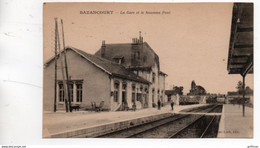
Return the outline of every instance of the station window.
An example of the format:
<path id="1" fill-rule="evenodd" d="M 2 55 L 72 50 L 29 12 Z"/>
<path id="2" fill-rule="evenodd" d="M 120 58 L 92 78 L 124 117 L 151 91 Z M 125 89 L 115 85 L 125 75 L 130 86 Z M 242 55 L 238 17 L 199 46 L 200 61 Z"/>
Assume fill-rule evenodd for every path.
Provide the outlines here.
<path id="1" fill-rule="evenodd" d="M 155 80 L 156 74 L 153 72 L 152 77 L 152 81 L 154 84 Z"/>
<path id="2" fill-rule="evenodd" d="M 59 102 L 64 102 L 64 88 L 62 83 L 60 83 L 59 86 Z"/>
<path id="3" fill-rule="evenodd" d="M 127 94 L 126 88 L 127 90 L 127 86 L 126 82 L 123 82 L 122 87 L 122 102 L 125 103 L 127 102 L 126 98 Z"/>
<path id="4" fill-rule="evenodd" d="M 77 91 L 77 97 L 76 101 L 78 102 L 82 102 L 82 83 L 78 83 L 77 85 L 76 83 L 76 89 L 77 87 L 76 93 Z"/>
<path id="5" fill-rule="evenodd" d="M 69 89 L 71 102 L 73 102 L 73 85 L 74 87 L 73 83 L 70 83 L 69 85 Z"/>
<path id="6" fill-rule="evenodd" d="M 114 84 L 114 102 L 118 102 L 118 97 L 119 87 L 119 83 L 117 80 Z"/>
<path id="7" fill-rule="evenodd" d="M 135 100 L 135 87 L 136 89 L 135 85 L 132 85 L 132 101 L 134 104 Z"/>
<path id="8" fill-rule="evenodd" d="M 140 52 L 138 50 L 137 54 L 137 58 L 139 61 L 140 57 Z"/>
<path id="9" fill-rule="evenodd" d="M 144 93 L 148 93 L 148 88 L 146 86 L 144 91 L 146 92 Z"/>
<path id="10" fill-rule="evenodd" d="M 135 52 L 132 60 L 134 60 L 132 61 L 136 60 L 136 52 Z"/>
<path id="11" fill-rule="evenodd" d="M 155 91 L 153 88 L 152 93 L 152 101 L 154 104 L 154 97 L 155 93 L 154 95 Z"/>
<path id="12" fill-rule="evenodd" d="M 135 87 L 136 89 L 135 85 L 132 85 L 132 91 L 135 92 Z"/>
<path id="13" fill-rule="evenodd" d="M 134 60 L 140 60 L 140 53 L 141 52 L 138 51 L 134 52 Z"/>
<path id="14" fill-rule="evenodd" d="M 124 62 L 124 58 L 114 58 L 114 62 L 119 64 L 123 64 Z"/>
<path id="15" fill-rule="evenodd" d="M 141 93 L 137 93 L 137 101 L 141 101 L 142 94 Z"/>
<path id="16" fill-rule="evenodd" d="M 123 90 L 126 90 L 127 84 L 124 83 L 122 87 Z"/>
<path id="17" fill-rule="evenodd" d="M 69 95 L 70 95 L 69 97 L 71 102 L 73 103 L 74 102 L 82 102 L 82 87 L 83 81 L 81 80 L 70 80 L 69 83 L 68 87 L 69 91 Z M 63 82 L 64 81 L 58 80 L 58 94 L 59 102 L 64 102 L 65 100 L 65 92 Z M 74 93 L 74 88 L 76 88 L 75 91 Z"/>

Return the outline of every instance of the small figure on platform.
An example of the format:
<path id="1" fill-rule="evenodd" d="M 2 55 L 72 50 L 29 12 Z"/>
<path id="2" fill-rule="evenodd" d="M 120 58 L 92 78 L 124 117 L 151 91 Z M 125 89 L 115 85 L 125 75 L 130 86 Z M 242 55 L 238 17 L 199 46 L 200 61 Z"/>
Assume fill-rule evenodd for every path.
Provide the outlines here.
<path id="1" fill-rule="evenodd" d="M 158 111 L 159 109 L 160 111 L 161 103 L 159 99 L 157 103 L 158 107 Z"/>
<path id="2" fill-rule="evenodd" d="M 174 103 L 175 102 L 171 101 L 171 106 L 172 112 L 174 109 Z"/>

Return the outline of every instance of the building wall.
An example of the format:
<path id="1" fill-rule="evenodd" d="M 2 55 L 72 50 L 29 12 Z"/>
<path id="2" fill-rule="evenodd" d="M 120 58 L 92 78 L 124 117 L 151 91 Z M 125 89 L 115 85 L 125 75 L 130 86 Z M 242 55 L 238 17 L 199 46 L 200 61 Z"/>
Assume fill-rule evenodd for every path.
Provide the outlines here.
<path id="1" fill-rule="evenodd" d="M 155 63 L 152 68 L 152 72 L 151 70 L 149 78 L 151 80 L 149 80 L 152 84 L 150 85 L 149 92 L 149 107 L 153 107 L 152 106 L 153 103 L 157 104 L 158 98 L 159 82 L 159 72 L 158 65 Z M 153 83 L 153 72 L 155 75 L 155 80 Z M 153 96 L 154 94 L 154 98 Z"/>
<path id="2" fill-rule="evenodd" d="M 151 83 L 149 87 L 149 95 L 148 93 L 149 99 L 148 106 L 151 107 L 153 102 L 156 104 L 157 104 L 159 98 L 162 103 L 166 103 L 167 101 L 167 97 L 165 95 L 165 76 L 159 73 L 158 65 L 155 62 L 154 64 L 151 71 L 141 71 L 143 70 L 136 71 L 135 69 L 134 73 L 143 78 L 147 80 Z M 153 72 L 155 75 L 155 80 L 153 83 Z M 154 99 L 152 99 L 153 97 L 153 89 L 154 91 Z"/>
<path id="3" fill-rule="evenodd" d="M 95 101 L 98 106 L 101 101 L 104 101 L 104 109 L 110 109 L 111 105 L 110 94 L 110 80 L 109 75 L 89 62 L 78 54 L 71 50 L 67 50 L 67 58 L 69 75 L 71 80 L 83 80 L 82 97 L 82 101 L 81 106 L 85 108 L 91 108 L 91 102 Z M 43 106 L 44 110 L 53 110 L 54 102 L 54 60 L 49 65 L 44 68 L 44 84 L 43 93 L 44 91 L 43 98 Z M 59 58 L 58 61 L 57 80 L 62 80 L 61 64 L 60 62 L 61 58 Z M 65 108 L 64 102 L 59 102 L 59 95 L 57 92 L 57 110 L 64 110 Z"/>
<path id="4" fill-rule="evenodd" d="M 167 97 L 165 95 L 165 75 L 160 74 L 159 77 L 159 85 L 161 100 L 164 104 L 165 103 L 167 102 Z"/>
<path id="5" fill-rule="evenodd" d="M 158 57 L 156 55 L 152 50 L 150 46 L 145 42 L 146 43 L 131 44 L 131 66 L 140 66 L 147 67 L 151 66 L 158 61 L 159 61 Z M 139 57 L 138 55 L 139 52 Z"/>
<path id="6" fill-rule="evenodd" d="M 152 66 L 152 70 L 150 71 L 144 71 L 140 70 L 138 71 L 134 70 L 133 72 L 139 76 L 153 83 L 149 86 L 148 91 L 148 107 L 152 107 L 152 105 L 153 101 L 156 105 L 159 98 L 163 103 L 168 101 L 166 101 L 168 97 L 165 97 L 165 76 L 159 75 L 160 68 L 159 64 L 159 58 L 156 54 L 146 42 L 140 42 L 142 43 L 113 44 L 106 44 L 105 49 L 104 58 L 113 61 L 113 57 L 116 56 L 124 56 L 125 60 L 125 63 L 121 64 L 127 67 L 131 66 L 144 67 L 148 67 Z M 155 74 L 155 82 L 152 81 L 152 76 L 154 72 Z M 101 50 L 100 50 L 95 54 L 101 56 Z M 154 99 L 152 99 L 153 93 L 153 89 L 154 91 Z"/>
<path id="7" fill-rule="evenodd" d="M 172 102 L 173 100 L 174 104 L 175 105 L 179 105 L 179 103 L 180 99 L 179 101 L 180 97 L 177 93 L 176 95 L 169 95 L 171 99 Z"/>
<path id="8" fill-rule="evenodd" d="M 132 95 L 134 91 L 135 98 L 135 102 L 137 106 L 137 108 L 144 108 L 144 103 L 139 101 L 137 101 L 137 94 L 139 93 L 143 94 L 145 93 L 144 90 L 146 87 L 148 90 L 148 85 L 143 83 L 137 82 L 132 81 L 119 78 L 116 77 L 111 79 L 110 88 L 111 88 L 111 92 L 114 92 L 115 90 L 115 82 L 119 83 L 118 96 L 118 101 L 115 101 L 114 99 L 114 95 L 111 95 L 111 99 L 110 97 L 111 103 L 111 109 L 112 111 L 116 111 L 122 103 L 122 95 L 123 87 L 122 89 L 123 84 L 125 84 L 127 85 L 126 90 L 126 100 L 129 108 L 132 108 L 133 103 L 132 100 Z M 133 92 L 132 86 L 135 85 L 135 89 Z M 143 91 L 140 91 L 141 86 L 143 87 Z M 143 97 L 142 99 L 144 99 Z"/>

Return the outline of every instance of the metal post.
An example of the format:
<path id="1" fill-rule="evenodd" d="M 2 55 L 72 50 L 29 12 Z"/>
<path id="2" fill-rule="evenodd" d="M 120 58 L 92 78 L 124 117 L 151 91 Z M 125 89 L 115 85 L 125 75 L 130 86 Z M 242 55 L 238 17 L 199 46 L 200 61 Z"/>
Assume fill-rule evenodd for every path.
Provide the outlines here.
<path id="1" fill-rule="evenodd" d="M 243 77 L 243 97 L 242 101 L 243 105 L 243 118 L 245 115 L 245 75 L 241 76 Z"/>
<path id="2" fill-rule="evenodd" d="M 57 100 L 56 102 L 57 93 L 56 95 L 57 91 L 57 18 L 55 18 L 55 78 L 54 82 L 55 80 L 54 85 L 54 112 L 56 112 L 56 104 Z"/>

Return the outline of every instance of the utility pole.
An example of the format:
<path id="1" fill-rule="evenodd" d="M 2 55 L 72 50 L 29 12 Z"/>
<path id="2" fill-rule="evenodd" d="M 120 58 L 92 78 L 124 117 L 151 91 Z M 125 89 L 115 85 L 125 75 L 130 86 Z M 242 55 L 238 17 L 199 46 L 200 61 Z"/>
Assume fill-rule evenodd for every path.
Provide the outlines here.
<path id="1" fill-rule="evenodd" d="M 67 111 L 68 113 L 68 98 L 67 100 L 68 96 L 68 92 L 67 94 L 68 87 L 65 79 L 64 72 L 63 59 L 64 61 L 63 56 L 61 56 L 60 43 L 59 35 L 58 30 L 58 25 L 57 27 L 57 35 L 58 43 L 59 53 L 61 57 L 61 60 L 60 59 L 61 63 L 62 71 L 63 82 L 63 86 L 64 96 L 63 95 L 65 102 L 66 113 Z M 65 53 L 64 54 L 65 56 Z"/>
<path id="2" fill-rule="evenodd" d="M 68 98 L 69 104 L 69 108 L 70 112 L 72 112 L 71 105 L 70 93 L 69 88 L 69 83 L 68 68 L 67 63 L 66 52 L 65 45 L 64 32 L 63 25 L 63 21 L 61 18 L 62 32 L 63 42 L 64 52 L 65 68 L 66 72 L 67 86 Z"/>
<path id="3" fill-rule="evenodd" d="M 243 110 L 243 118 L 245 115 L 245 99 L 246 101 L 245 96 L 245 75 L 241 76 L 243 77 L 243 86 L 242 84 L 243 92 L 243 99 L 242 104 L 243 102 L 243 108 L 242 106 Z"/>
<path id="4" fill-rule="evenodd" d="M 57 18 L 53 18 L 55 19 L 55 78 L 54 82 L 55 80 L 54 85 L 54 112 L 56 112 L 56 108 L 57 96 Z"/>

